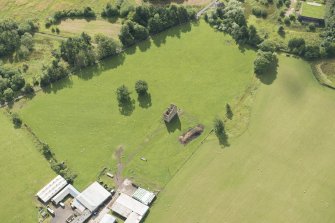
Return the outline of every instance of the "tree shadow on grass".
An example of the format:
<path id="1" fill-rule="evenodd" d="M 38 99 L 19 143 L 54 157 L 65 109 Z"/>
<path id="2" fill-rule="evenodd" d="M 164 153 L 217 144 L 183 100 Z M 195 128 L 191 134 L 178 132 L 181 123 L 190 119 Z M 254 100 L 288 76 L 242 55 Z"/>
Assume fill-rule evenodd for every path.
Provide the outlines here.
<path id="1" fill-rule="evenodd" d="M 138 95 L 138 98 L 139 106 L 143 108 L 148 108 L 152 106 L 151 98 L 151 94 L 149 93 L 144 93 L 146 94 Z"/>
<path id="2" fill-rule="evenodd" d="M 278 71 L 277 72 L 278 66 L 278 60 L 276 60 L 272 65 L 265 73 L 261 74 L 257 74 L 256 76 L 262 83 L 267 85 L 271 85 L 277 77 Z"/>
<path id="3" fill-rule="evenodd" d="M 225 147 L 229 147 L 230 145 L 228 141 L 228 136 L 224 130 L 223 132 L 219 133 L 215 133 L 215 134 L 217 137 L 219 141 L 219 144 L 224 146 Z"/>
<path id="4" fill-rule="evenodd" d="M 130 100 L 125 102 L 119 103 L 119 110 L 122 115 L 126 116 L 130 116 L 133 112 L 135 109 L 135 100 Z"/>
<path id="5" fill-rule="evenodd" d="M 169 133 L 173 133 L 174 132 L 178 129 L 179 130 L 181 130 L 181 122 L 179 116 L 180 115 L 177 115 L 169 122 L 164 121 L 167 129 Z"/>
<path id="6" fill-rule="evenodd" d="M 114 69 L 118 67 L 119 66 L 123 65 L 123 64 L 125 60 L 125 54 L 123 53 L 121 53 L 119 54 L 103 60 L 98 64 L 85 68 L 75 72 L 75 73 L 80 79 L 85 80 L 89 80 L 93 78 L 94 76 L 98 76 L 103 72 L 107 70 Z"/>
<path id="7" fill-rule="evenodd" d="M 64 88 L 72 88 L 73 84 L 73 82 L 71 78 L 69 77 L 65 77 L 67 78 L 64 78 L 51 84 L 50 86 L 43 88 L 42 87 L 43 92 L 50 94 L 51 93 L 56 93 L 60 90 Z"/>
<path id="8" fill-rule="evenodd" d="M 161 45 L 166 43 L 166 38 L 169 37 L 176 37 L 180 38 L 181 37 L 181 33 L 185 33 L 191 31 L 192 25 L 191 23 L 186 23 L 169 29 L 160 33 L 157 34 L 152 37 L 153 43 L 158 47 L 162 46 Z"/>
<path id="9" fill-rule="evenodd" d="M 151 41 L 152 40 L 148 39 L 144 41 L 143 41 L 138 44 L 138 48 L 139 48 L 141 52 L 144 52 L 148 50 L 151 46 Z"/>

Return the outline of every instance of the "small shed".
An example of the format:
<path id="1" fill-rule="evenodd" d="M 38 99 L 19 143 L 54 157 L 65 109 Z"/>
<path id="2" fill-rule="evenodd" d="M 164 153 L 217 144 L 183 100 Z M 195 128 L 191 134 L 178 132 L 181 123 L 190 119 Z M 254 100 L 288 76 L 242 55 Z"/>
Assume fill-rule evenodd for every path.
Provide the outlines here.
<path id="1" fill-rule="evenodd" d="M 178 110 L 176 105 L 172 104 L 170 104 L 170 105 L 166 110 L 163 115 L 163 117 L 164 121 L 169 122 L 177 115 L 178 115 Z"/>

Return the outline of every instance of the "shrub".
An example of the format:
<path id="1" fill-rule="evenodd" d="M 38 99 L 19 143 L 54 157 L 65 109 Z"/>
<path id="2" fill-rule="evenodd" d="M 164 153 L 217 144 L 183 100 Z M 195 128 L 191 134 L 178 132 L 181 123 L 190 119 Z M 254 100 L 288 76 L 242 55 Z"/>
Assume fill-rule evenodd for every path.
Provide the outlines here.
<path id="1" fill-rule="evenodd" d="M 12 121 L 15 127 L 16 128 L 20 128 L 22 124 L 22 121 L 18 115 L 19 114 L 14 113 L 10 116 L 12 116 Z"/>
<path id="2" fill-rule="evenodd" d="M 291 23 L 291 21 L 289 17 L 285 17 L 284 20 L 284 22 L 288 27 Z"/>
<path id="3" fill-rule="evenodd" d="M 266 10 L 259 7 L 256 7 L 252 8 L 252 13 L 257 17 L 261 17 L 266 18 L 267 16 L 267 12 Z"/>
<path id="4" fill-rule="evenodd" d="M 313 32 L 316 30 L 316 27 L 314 23 L 310 23 L 308 26 L 308 31 Z"/>
<path id="5" fill-rule="evenodd" d="M 266 52 L 259 50 L 257 54 L 257 56 L 254 62 L 254 72 L 259 75 L 263 74 L 267 71 L 275 66 L 277 62 L 277 57 L 275 53 L 271 52 Z"/>
<path id="6" fill-rule="evenodd" d="M 14 93 L 12 89 L 11 88 L 7 88 L 3 93 L 3 98 L 4 96 L 5 101 L 11 103 L 9 102 L 13 102 L 14 98 Z"/>

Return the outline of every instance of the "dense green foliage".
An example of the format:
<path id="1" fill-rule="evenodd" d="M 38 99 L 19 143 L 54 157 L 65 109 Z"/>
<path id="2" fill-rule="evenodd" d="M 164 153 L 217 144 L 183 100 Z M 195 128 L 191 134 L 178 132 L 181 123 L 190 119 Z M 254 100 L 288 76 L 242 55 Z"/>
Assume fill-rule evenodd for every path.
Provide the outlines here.
<path id="1" fill-rule="evenodd" d="M 120 47 L 119 45 L 113 38 L 105 36 L 106 35 L 101 34 L 97 34 L 95 37 L 95 41 L 97 45 L 97 55 L 99 59 L 101 59 L 118 54 L 120 51 Z"/>
<path id="2" fill-rule="evenodd" d="M 119 38 L 124 47 L 125 46 L 130 46 L 134 44 L 138 41 L 144 40 L 148 38 L 149 34 L 148 30 L 143 26 L 136 23 L 137 22 L 130 21 L 126 21 L 123 25 L 120 31 Z"/>
<path id="3" fill-rule="evenodd" d="M 265 9 L 258 7 L 253 7 L 252 9 L 252 13 L 257 17 L 261 17 L 266 18 L 267 16 L 267 11 Z"/>
<path id="4" fill-rule="evenodd" d="M 11 114 L 12 122 L 15 128 L 20 128 L 22 124 L 22 120 L 21 119 L 17 113 L 13 113 Z"/>
<path id="5" fill-rule="evenodd" d="M 6 101 L 8 102 L 12 102 L 14 98 L 14 93 L 15 93 L 21 90 L 25 85 L 25 81 L 20 71 L 14 69 L 10 69 L 0 66 L 0 102 Z"/>
<path id="6" fill-rule="evenodd" d="M 260 50 L 257 52 L 257 56 L 254 62 L 254 72 L 259 75 L 261 75 L 268 71 L 272 70 L 271 69 L 276 67 L 277 63 L 277 58 L 276 54 L 270 51 L 264 51 Z"/>
<path id="7" fill-rule="evenodd" d="M 38 27 L 33 21 L 29 20 L 20 24 L 12 20 L 8 19 L 9 20 L 4 20 L 0 21 L 0 57 L 6 56 L 10 55 L 15 52 L 19 52 L 20 57 L 25 57 L 33 49 L 34 45 L 33 41 L 32 34 L 38 30 Z"/>
<path id="8" fill-rule="evenodd" d="M 130 93 L 128 89 L 125 85 L 123 85 L 118 88 L 117 89 L 116 93 L 118 102 L 120 103 L 118 104 L 124 104 L 130 102 L 131 98 L 130 100 Z"/>
<path id="9" fill-rule="evenodd" d="M 54 58 L 50 65 L 46 66 L 43 67 L 42 74 L 40 82 L 40 86 L 43 88 L 48 86 L 52 83 L 57 81 L 68 76 L 70 73 L 68 66 L 68 65 L 66 62 L 59 58 Z"/>
<path id="10" fill-rule="evenodd" d="M 139 95 L 143 95 L 147 93 L 148 89 L 148 85 L 146 81 L 142 80 L 138 80 L 135 84 L 135 89 L 136 91 Z"/>
<path id="11" fill-rule="evenodd" d="M 95 64 L 96 60 L 96 56 L 93 45 L 92 45 L 90 36 L 84 33 L 83 33 L 78 37 L 70 38 L 65 41 L 62 42 L 60 48 L 61 52 L 61 56 L 65 61 L 69 63 L 69 65 L 75 68 L 81 68 L 89 66 Z"/>
<path id="12" fill-rule="evenodd" d="M 248 27 L 244 13 L 244 9 L 241 2 L 234 0 L 230 0 L 224 8 L 222 7 L 217 8 L 213 11 L 209 11 L 205 16 L 205 20 L 215 28 L 219 30 L 229 34 L 234 38 L 237 43 L 242 44 L 249 44 L 253 46 L 257 46 L 262 40 L 259 36 L 255 27 L 253 26 Z"/>
<path id="13" fill-rule="evenodd" d="M 73 9 L 57 11 L 53 16 L 53 17 L 47 19 L 46 22 L 46 27 L 50 27 L 51 25 L 59 22 L 64 19 L 69 18 L 81 18 L 92 19 L 96 17 L 96 15 L 94 11 L 90 7 L 86 7 L 82 9 Z"/>

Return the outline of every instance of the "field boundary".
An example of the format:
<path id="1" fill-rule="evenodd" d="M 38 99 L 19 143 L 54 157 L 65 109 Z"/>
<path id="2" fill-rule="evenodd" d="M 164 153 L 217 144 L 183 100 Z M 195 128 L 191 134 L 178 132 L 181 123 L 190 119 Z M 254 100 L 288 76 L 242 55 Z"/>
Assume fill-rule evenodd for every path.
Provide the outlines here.
<path id="1" fill-rule="evenodd" d="M 335 90 L 335 85 L 332 81 L 328 79 L 327 75 L 323 73 L 320 67 L 322 61 L 315 61 L 317 62 L 312 62 L 310 63 L 311 65 L 312 72 L 317 80 L 321 85 L 329 88 Z"/>

